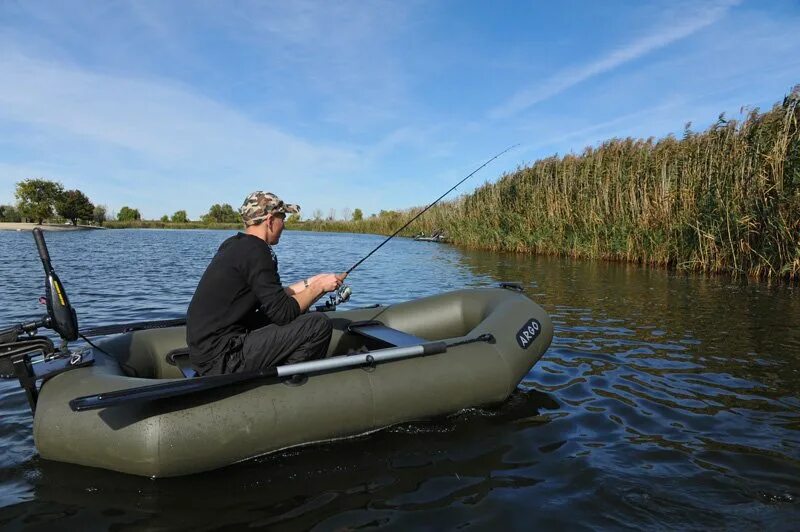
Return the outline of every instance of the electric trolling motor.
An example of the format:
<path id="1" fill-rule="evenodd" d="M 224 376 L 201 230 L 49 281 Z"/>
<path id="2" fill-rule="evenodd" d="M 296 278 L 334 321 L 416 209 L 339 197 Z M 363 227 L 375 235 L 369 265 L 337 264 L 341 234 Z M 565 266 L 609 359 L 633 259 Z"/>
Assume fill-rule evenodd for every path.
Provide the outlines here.
<path id="1" fill-rule="evenodd" d="M 45 379 L 64 371 L 93 363 L 92 351 L 88 348 L 69 350 L 68 342 L 76 340 L 79 336 L 77 316 L 70 303 L 62 283 L 52 266 L 42 232 L 39 228 L 34 228 L 33 234 L 45 272 L 45 297 L 39 300 L 47 306 L 47 314 L 39 320 L 21 324 L 0 331 L 0 378 L 17 378 L 25 391 L 32 411 L 35 411 L 38 394 L 36 383 L 37 379 Z M 49 338 L 36 335 L 38 328 L 48 328 L 54 330 L 63 340 L 57 349 Z"/>

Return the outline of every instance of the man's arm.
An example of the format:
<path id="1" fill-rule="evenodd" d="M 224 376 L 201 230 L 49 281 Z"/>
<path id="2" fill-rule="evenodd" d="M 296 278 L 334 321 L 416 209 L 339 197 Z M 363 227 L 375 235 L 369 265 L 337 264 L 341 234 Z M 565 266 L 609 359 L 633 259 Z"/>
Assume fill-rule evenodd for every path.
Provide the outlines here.
<path id="1" fill-rule="evenodd" d="M 290 296 L 293 296 L 303 291 L 305 288 L 309 280 L 305 279 L 294 283 L 288 286 L 284 287 L 285 292 Z"/>

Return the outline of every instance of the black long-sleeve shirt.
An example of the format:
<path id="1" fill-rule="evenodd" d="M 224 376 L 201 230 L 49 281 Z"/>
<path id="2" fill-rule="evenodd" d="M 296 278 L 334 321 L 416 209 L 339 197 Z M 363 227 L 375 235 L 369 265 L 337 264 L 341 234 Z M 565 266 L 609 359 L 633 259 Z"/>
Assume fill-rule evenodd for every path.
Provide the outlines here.
<path id="1" fill-rule="evenodd" d="M 302 313 L 296 300 L 287 294 L 281 284 L 277 266 L 277 260 L 269 245 L 258 237 L 242 233 L 238 233 L 223 242 L 201 278 L 187 311 L 187 342 L 193 364 L 205 363 L 224 353 L 232 339 L 259 327 L 272 323 L 280 325 L 287 324 Z"/>

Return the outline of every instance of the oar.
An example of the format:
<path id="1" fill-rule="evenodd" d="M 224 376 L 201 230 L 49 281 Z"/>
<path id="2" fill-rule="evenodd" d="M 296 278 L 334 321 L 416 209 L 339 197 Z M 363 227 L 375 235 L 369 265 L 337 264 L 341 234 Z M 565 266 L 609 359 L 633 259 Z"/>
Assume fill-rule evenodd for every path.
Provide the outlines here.
<path id="1" fill-rule="evenodd" d="M 246 372 L 186 379 L 86 396 L 75 398 L 68 403 L 73 411 L 80 411 L 110 407 L 137 402 L 148 401 L 190 394 L 261 379 L 284 377 L 374 364 L 374 363 L 442 353 L 446 351 L 448 346 L 445 342 L 432 342 L 413 346 L 382 349 L 366 353 L 316 360 Z"/>
<path id="2" fill-rule="evenodd" d="M 141 330 L 163 328 L 186 325 L 186 318 L 176 318 L 165 320 L 136 322 L 119 324 L 114 324 L 92 328 L 80 331 L 81 336 L 91 337 L 118 334 L 128 332 Z"/>

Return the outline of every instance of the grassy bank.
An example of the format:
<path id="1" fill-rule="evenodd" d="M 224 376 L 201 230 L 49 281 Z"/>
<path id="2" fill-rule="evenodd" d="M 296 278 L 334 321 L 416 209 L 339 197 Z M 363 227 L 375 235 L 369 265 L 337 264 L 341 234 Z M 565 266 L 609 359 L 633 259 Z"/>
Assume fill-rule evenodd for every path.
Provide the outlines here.
<path id="1" fill-rule="evenodd" d="M 172 222 L 163 222 L 156 220 L 136 220 L 132 221 L 106 221 L 103 226 L 110 229 L 211 229 L 242 229 L 242 223 L 213 223 L 191 222 L 180 223 Z"/>
<path id="2" fill-rule="evenodd" d="M 444 228 L 457 245 L 493 250 L 568 255 L 578 257 L 632 261 L 696 271 L 721 272 L 765 278 L 800 279 L 800 91 L 796 91 L 766 113 L 753 111 L 740 121 L 721 119 L 704 132 L 685 131 L 682 139 L 668 137 L 660 140 L 614 139 L 578 154 L 544 159 L 477 189 L 475 193 L 435 207 L 409 228 L 407 234 Z M 356 222 L 306 222 L 305 228 L 313 230 L 365 232 L 390 234 L 420 209 L 413 209 Z"/>

